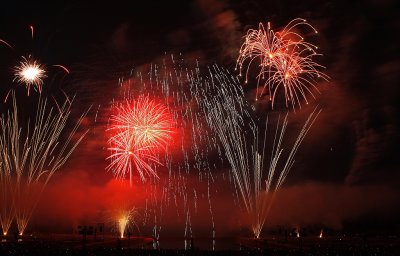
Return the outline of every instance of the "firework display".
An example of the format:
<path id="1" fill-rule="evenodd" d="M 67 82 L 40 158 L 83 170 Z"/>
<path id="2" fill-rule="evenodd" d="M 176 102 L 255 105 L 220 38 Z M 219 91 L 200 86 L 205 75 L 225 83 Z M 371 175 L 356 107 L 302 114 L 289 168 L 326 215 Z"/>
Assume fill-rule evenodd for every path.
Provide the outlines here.
<path id="1" fill-rule="evenodd" d="M 265 175 L 265 147 L 267 143 L 265 134 L 260 140 L 261 132 L 253 117 L 252 108 L 246 100 L 238 79 L 228 71 L 216 65 L 209 67 L 206 74 L 198 66 L 192 69 L 182 68 L 183 64 L 178 65 L 172 55 L 171 64 L 162 66 L 152 66 L 147 78 L 140 71 L 121 84 L 122 101 L 113 101 L 107 131 L 110 136 L 108 140 L 110 154 L 107 169 L 112 171 L 117 178 L 125 178 L 128 174 L 131 185 L 136 172 L 142 181 L 152 184 L 147 192 L 149 196 L 143 213 L 142 226 L 148 225 L 153 217 L 153 226 L 154 237 L 159 238 L 163 220 L 163 208 L 175 205 L 177 210 L 176 214 L 183 217 L 184 237 L 193 236 L 192 221 L 200 203 L 196 193 L 206 193 L 212 227 L 212 236 L 216 237 L 211 197 L 216 192 L 214 183 L 218 175 L 214 174 L 217 164 L 210 165 L 209 156 L 211 152 L 218 153 L 221 166 L 226 158 L 231 168 L 229 182 L 236 192 L 232 194 L 241 204 L 249 216 L 254 236 L 259 237 L 273 201 L 274 193 L 280 188 L 293 164 L 294 155 L 318 114 L 313 112 L 306 122 L 285 161 L 283 169 L 278 171 L 277 166 L 283 151 L 283 138 L 287 124 L 287 117 L 277 123 L 270 164 Z M 16 170 L 24 170 L 13 179 L 13 175 L 3 175 L 4 190 L 2 194 L 4 198 L 1 219 L 4 232 L 9 228 L 14 217 L 22 235 L 42 192 L 50 177 L 66 160 L 72 152 L 61 152 L 59 157 L 63 162 L 58 164 L 50 155 L 42 154 L 40 150 L 48 153 L 56 151 L 56 140 L 51 139 L 46 150 L 39 145 L 46 144 L 45 140 L 60 134 L 50 136 L 45 133 L 53 130 L 45 128 L 52 123 L 54 130 L 62 130 L 51 118 L 51 112 L 45 119 L 46 101 L 39 103 L 36 133 L 28 134 L 21 153 L 12 146 L 11 150 L 19 161 Z M 8 138 L 17 138 L 17 130 L 11 129 L 14 135 L 7 135 L 8 126 L 18 128 L 17 112 L 8 118 L 15 121 L 3 125 L 4 145 L 14 145 L 17 141 L 7 142 Z M 119 236 L 123 239 L 126 226 L 131 222 L 132 211 L 123 211 L 117 218 Z M 60 122 L 65 125 L 70 106 L 67 101 L 60 109 Z M 49 172 L 38 171 L 51 157 L 54 168 Z M 197 172 L 199 185 L 188 188 L 189 177 Z M 140 95 L 134 90 L 125 88 L 123 84 L 140 85 Z M 2 173 L 12 173 L 12 167 L 6 167 Z M 12 194 L 12 203 L 7 203 L 7 193 Z M 177 135 L 182 139 L 172 143 L 172 138 Z M 2 158 L 11 157 L 6 150 Z M 160 176 L 158 170 L 168 170 Z M 208 191 L 201 188 L 205 182 Z M 259 141 L 263 143 L 263 147 L 259 148 Z M 171 80 L 171 66 L 174 76 Z M 11 193 L 7 187 L 15 189 Z M 252 136 L 245 135 L 248 130 Z M 3 160 L 4 164 L 10 160 Z M 41 163 L 38 167 L 35 162 Z M 185 242 L 185 247 L 190 245 Z"/>
<path id="2" fill-rule="evenodd" d="M 139 143 L 134 146 L 135 136 L 159 140 L 159 136 L 148 136 L 142 129 L 129 127 L 130 123 L 140 123 L 128 114 L 139 116 L 126 102 L 134 92 L 124 93 L 122 105 L 114 103 L 121 114 L 112 116 L 109 131 L 117 131 L 111 139 L 113 143 L 119 143 L 118 147 L 113 148 L 115 160 L 108 166 L 116 172 L 132 172 L 131 157 L 136 153 L 128 149 L 136 148 L 144 151 L 142 156 L 138 150 L 136 159 L 140 161 L 135 168 L 139 170 L 145 168 L 149 172 L 155 171 L 158 165 L 168 170 L 168 176 L 154 181 L 154 188 L 148 191 L 152 198 L 146 206 L 143 223 L 147 223 L 149 214 L 154 214 L 157 221 L 153 229 L 155 238 L 160 235 L 156 231 L 161 228 L 163 208 L 171 206 L 170 199 L 174 197 L 175 207 L 179 209 L 179 201 L 183 201 L 182 212 L 177 211 L 177 216 L 184 216 L 185 223 L 184 237 L 192 235 L 191 223 L 193 219 L 192 213 L 197 211 L 197 193 L 202 190 L 200 186 L 194 189 L 192 201 L 188 198 L 192 193 L 187 186 L 187 182 L 194 169 L 199 175 L 199 184 L 207 182 L 210 215 L 213 220 L 213 213 L 211 200 L 214 183 L 218 175 L 213 173 L 216 165 L 211 166 L 207 156 L 213 152 L 218 153 L 221 165 L 226 158 L 232 169 L 229 174 L 232 187 L 236 190 L 234 199 L 239 201 L 251 219 L 251 228 L 255 236 L 259 237 L 273 201 L 275 193 L 282 185 L 294 162 L 294 157 L 300 145 L 320 111 L 315 110 L 308 118 L 293 145 L 285 157 L 282 156 L 284 145 L 283 138 L 288 125 L 287 115 L 282 121 L 278 120 L 275 128 L 276 132 L 271 152 L 271 161 L 265 172 L 265 155 L 267 140 L 266 135 L 262 136 L 259 126 L 255 121 L 252 107 L 246 100 L 238 79 L 228 71 L 216 65 L 208 68 L 208 72 L 204 73 L 199 67 L 194 70 L 174 68 L 173 79 L 168 76 L 171 72 L 167 66 L 155 67 L 147 80 L 141 72 L 123 83 L 136 87 L 135 82 L 141 84 L 140 91 L 150 94 L 153 99 L 170 99 L 165 104 L 165 113 L 170 113 L 174 121 L 176 133 L 184 138 L 181 142 L 181 150 L 177 150 L 163 140 L 153 143 Z M 165 154 L 149 154 L 153 148 L 166 148 Z M 163 132 L 159 135 L 170 136 L 170 129 L 158 128 Z M 145 96 L 146 105 L 151 106 L 149 96 Z M 258 148 L 259 141 L 263 143 L 264 147 Z M 168 118 L 165 124 L 171 124 L 171 119 Z M 283 167 L 277 167 L 283 161 Z M 156 164 L 152 170 L 151 163 Z M 215 236 L 214 228 L 211 233 Z M 250 132 L 252 136 L 244 134 Z M 173 60 L 172 67 L 176 65 Z M 184 66 L 181 62 L 180 67 Z"/>
<path id="3" fill-rule="evenodd" d="M 57 218 L 63 214 L 60 209 L 68 209 L 73 217 L 69 220 L 82 238 L 82 248 L 99 245 L 112 237 L 118 249 L 133 248 L 134 239 L 140 240 L 139 236 L 151 237 L 153 250 L 163 248 L 163 233 L 171 232 L 183 240 L 185 249 L 195 249 L 194 238 L 205 237 L 212 250 L 216 250 L 216 240 L 230 232 L 236 236 L 249 231 L 253 240 L 261 241 L 272 207 L 290 172 L 294 167 L 296 154 L 321 112 L 319 107 L 304 108 L 290 121 L 294 111 L 318 91 L 318 82 L 330 80 L 317 60 L 320 54 L 316 45 L 305 40 L 302 32 L 310 30 L 317 32 L 306 20 L 297 18 L 278 31 L 273 30 L 270 23 L 248 30 L 236 61 L 239 75 L 219 64 L 210 64 L 199 57 L 185 59 L 182 54 L 164 55 L 149 62 L 139 62 L 141 66 L 115 71 L 105 64 L 105 77 L 94 64 L 94 83 L 86 83 L 85 75 L 92 67 L 67 64 L 74 68 L 46 63 L 46 56 L 38 54 L 34 46 L 13 68 L 9 78 L 10 88 L 5 88 L 0 125 L 0 223 L 5 243 L 9 241 L 13 231 L 17 240 L 37 239 L 28 237 L 36 211 L 42 201 L 52 206 L 43 210 L 43 215 Z M 246 83 L 256 86 L 256 101 L 268 96 L 273 111 L 267 112 L 264 104 L 252 104 L 253 91 L 242 84 L 242 75 Z M 51 66 L 64 71 L 58 87 L 47 84 L 58 78 L 52 76 Z M 65 165 L 81 143 L 83 149 L 72 165 Z M 40 43 L 36 35 L 36 26 L 30 25 L 30 40 Z M 0 44 L 10 52 L 16 50 L 8 42 L 0 39 Z M 60 183 L 49 186 L 50 179 L 62 169 L 69 169 L 53 179 Z M 98 110 L 92 116 L 89 111 L 94 104 Z M 121 202 L 129 202 L 129 207 L 121 207 Z M 94 92 L 107 87 L 107 93 Z M 286 103 L 282 110 L 278 101 Z M 60 202 L 63 197 L 74 199 Z M 22 86 L 13 88 L 14 82 Z M 87 239 L 94 231 L 94 237 Z M 74 74 L 75 67 L 80 73 Z M 53 192 L 46 195 L 48 189 Z"/>
<path id="4" fill-rule="evenodd" d="M 321 71 L 323 66 L 314 61 L 314 58 L 319 55 L 317 52 L 318 47 L 306 41 L 297 31 L 300 27 L 306 27 L 310 28 L 316 33 L 318 31 L 303 19 L 297 18 L 288 23 L 281 31 L 275 32 L 269 22 L 266 30 L 261 22 L 258 30 L 252 29 L 248 31 L 243 44 L 242 44 L 237 62 L 237 67 L 239 67 L 240 75 L 244 72 L 245 82 L 248 83 L 250 67 L 254 64 L 258 68 L 258 73 L 256 77 L 258 85 L 262 83 L 262 89 L 257 88 L 256 96 L 256 100 L 265 93 L 268 93 L 273 108 L 277 92 L 283 88 L 286 106 L 290 105 L 294 108 L 297 105 L 301 106 L 301 100 L 303 99 L 308 103 L 307 98 L 307 94 L 314 96 L 313 89 L 318 90 L 316 86 L 318 77 L 328 81 L 328 76 Z"/>

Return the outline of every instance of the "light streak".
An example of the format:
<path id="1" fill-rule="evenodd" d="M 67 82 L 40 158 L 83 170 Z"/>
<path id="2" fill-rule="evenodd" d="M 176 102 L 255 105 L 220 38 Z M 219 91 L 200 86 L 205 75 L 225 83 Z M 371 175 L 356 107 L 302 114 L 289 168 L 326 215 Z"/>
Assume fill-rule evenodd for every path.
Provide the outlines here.
<path id="1" fill-rule="evenodd" d="M 13 49 L 13 47 L 7 42 L 1 39 L 0 38 L 0 43 L 4 44 L 5 45 L 11 49 Z"/>
<path id="2" fill-rule="evenodd" d="M 31 35 L 32 40 L 34 37 L 34 29 L 33 25 L 30 25 Z"/>
<path id="3" fill-rule="evenodd" d="M 64 70 L 67 74 L 70 74 L 69 68 L 68 70 L 65 66 L 57 64 L 56 64 L 51 66 L 62 68 L 60 69 Z"/>

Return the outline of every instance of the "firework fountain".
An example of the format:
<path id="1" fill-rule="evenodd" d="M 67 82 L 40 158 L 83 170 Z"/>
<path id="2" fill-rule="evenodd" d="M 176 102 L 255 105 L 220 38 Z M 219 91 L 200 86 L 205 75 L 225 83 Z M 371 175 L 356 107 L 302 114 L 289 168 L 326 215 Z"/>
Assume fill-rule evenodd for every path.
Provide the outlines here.
<path id="1" fill-rule="evenodd" d="M 35 118 L 33 124 L 27 123 L 27 127 L 20 123 L 21 118 L 19 115 L 15 96 L 13 96 L 13 108 L 7 115 L 3 115 L 1 119 L 0 136 L 0 143 L 2 150 L 0 157 L 1 167 L 1 182 L 6 185 L 1 187 L 2 208 L 1 217 L 3 232 L 6 233 L 14 216 L 16 220 L 19 232 L 22 236 L 26 228 L 43 191 L 54 173 L 62 167 L 86 134 L 85 132 L 75 138 L 78 129 L 87 112 L 81 115 L 66 138 L 64 133 L 71 113 L 71 107 L 72 101 L 67 100 L 56 109 L 50 106 L 46 99 L 39 99 Z"/>
<path id="2" fill-rule="evenodd" d="M 269 166 L 265 169 L 265 154 L 267 143 L 267 137 L 268 117 L 265 125 L 264 136 L 260 136 L 259 126 L 253 117 L 250 107 L 245 100 L 239 81 L 227 71 L 215 66 L 210 69 L 208 82 L 205 86 L 203 108 L 206 114 L 208 124 L 218 137 L 224 150 L 225 155 L 232 169 L 232 174 L 243 205 L 251 221 L 251 228 L 255 237 L 259 237 L 273 201 L 275 193 L 282 185 L 294 163 L 294 157 L 300 145 L 320 112 L 315 110 L 311 113 L 298 135 L 288 155 L 284 157 L 283 141 L 288 122 L 286 114 L 282 121 L 278 118 L 274 134 L 272 146 Z M 283 157 L 285 163 L 279 165 Z"/>
<path id="3" fill-rule="evenodd" d="M 2 167 L 8 164 L 3 162 L 3 157 L 4 153 L 2 153 L 0 164 L 0 222 L 4 237 L 6 236 L 11 225 L 14 217 L 14 213 L 13 194 L 13 185 L 10 173 L 9 174 L 9 169 Z M 2 144 L 3 140 L 1 138 L 1 148 L 3 149 L 7 148 Z"/>
<path id="4" fill-rule="evenodd" d="M 117 229 L 119 236 L 121 239 L 125 237 L 125 233 L 130 229 L 132 225 L 136 225 L 136 221 L 135 220 L 137 216 L 138 212 L 136 208 L 132 207 L 133 208 L 125 209 L 120 209 L 120 210 L 116 212 L 115 216 L 114 216 Z"/>
<path id="5" fill-rule="evenodd" d="M 199 194 L 208 202 L 213 239 L 216 233 L 211 199 L 215 190 L 213 184 L 219 175 L 217 166 L 228 162 L 231 168 L 229 178 L 237 199 L 249 217 L 251 229 L 256 238 L 260 236 L 276 193 L 281 187 L 294 164 L 294 158 L 301 144 L 320 112 L 317 108 L 309 115 L 289 150 L 285 150 L 284 140 L 288 125 L 288 115 L 278 118 L 273 130 L 271 143 L 266 136 L 271 128 L 268 119 L 261 121 L 255 117 L 254 107 L 247 103 L 245 94 L 238 78 L 216 65 L 209 67 L 206 74 L 202 73 L 199 66 L 187 68 L 182 61 L 171 56 L 172 64 L 151 65 L 149 71 L 132 71 L 127 80 L 122 77 L 120 85 L 121 97 L 111 103 L 107 126 L 109 163 L 106 169 L 120 179 L 129 175 L 131 187 L 135 173 L 139 174 L 141 181 L 150 183 L 145 187 L 147 198 L 142 220 L 143 225 L 153 224 L 153 234 L 158 242 L 166 206 L 173 208 L 184 227 L 184 238 L 193 237 L 192 223 L 198 211 Z M 0 220 L 3 233 L 7 234 L 13 220 L 16 220 L 20 235 L 24 233 L 40 197 L 53 174 L 63 166 L 86 133 L 75 136 L 87 111 L 78 120 L 65 138 L 64 134 L 71 112 L 71 101 L 67 100 L 56 109 L 49 107 L 47 100 L 39 100 L 33 124 L 21 125 L 15 97 L 13 95 L 13 108 L 0 120 Z M 255 67 L 257 84 L 256 100 L 268 93 L 273 109 L 278 92 L 283 89 L 286 106 L 301 106 L 301 100 L 307 101 L 307 95 L 314 97 L 313 91 L 317 90 L 317 79 L 328 80 L 328 76 L 321 71 L 324 67 L 316 62 L 318 47 L 306 41 L 298 31 L 305 28 L 318 32 L 304 19 L 294 19 L 280 31 L 273 31 L 269 22 L 266 28 L 260 23 L 259 28 L 249 30 L 241 47 L 237 65 L 247 84 L 252 71 L 250 67 Z M 14 69 L 14 81 L 26 86 L 28 96 L 32 87 L 41 94 L 47 73 L 44 65 L 30 55 L 23 58 Z M 133 223 L 137 212 L 136 208 L 120 210 L 115 217 L 119 235 L 123 239 L 126 228 Z M 199 183 L 206 184 L 206 191 L 196 184 L 189 184 L 189 176 L 197 175 Z M 53 65 L 68 73 L 68 69 L 61 65 Z M 0 39 L 1 44 L 13 48 L 5 41 Z M 218 156 L 210 162 L 209 157 L 214 154 Z M 34 29 L 31 25 L 31 33 L 34 38 Z M 271 157 L 267 161 L 268 151 Z"/>

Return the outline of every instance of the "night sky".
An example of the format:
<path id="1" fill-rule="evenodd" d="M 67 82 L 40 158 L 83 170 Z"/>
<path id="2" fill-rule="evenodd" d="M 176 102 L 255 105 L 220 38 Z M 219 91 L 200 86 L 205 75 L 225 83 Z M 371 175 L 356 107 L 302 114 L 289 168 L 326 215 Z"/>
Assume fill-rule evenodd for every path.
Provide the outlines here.
<path id="1" fill-rule="evenodd" d="M 318 29 L 318 35 L 306 38 L 320 47 L 319 52 L 324 55 L 317 59 L 326 69 L 326 73 L 331 78 L 329 82 L 322 81 L 317 85 L 320 93 L 306 105 L 294 112 L 281 102 L 273 110 L 265 100 L 254 102 L 255 85 L 249 84 L 244 87 L 249 102 L 255 106 L 257 115 L 261 116 L 285 114 L 289 110 L 290 124 L 295 128 L 301 125 L 314 106 L 322 107 L 322 112 L 297 154 L 295 164 L 273 206 L 266 227 L 274 227 L 280 225 L 294 226 L 321 225 L 337 229 L 353 229 L 372 232 L 399 233 L 400 226 L 396 221 L 400 212 L 398 152 L 400 121 L 399 101 L 400 97 L 399 21 L 396 1 L 255 1 L 224 1 L 210 0 L 176 1 L 118 1 L 90 1 L 55 1 L 51 3 L 6 1 L 0 6 L 0 38 L 12 44 L 13 50 L 0 44 L 0 94 L 3 99 L 11 88 L 16 87 L 16 95 L 21 98 L 26 92 L 25 88 L 13 82 L 12 68 L 20 57 L 31 54 L 47 65 L 63 64 L 70 70 L 69 76 L 57 68 L 51 68 L 44 86 L 43 95 L 52 95 L 57 98 L 62 97 L 61 89 L 70 95 L 77 94 L 73 109 L 74 117 L 92 105 L 91 109 L 82 126 L 91 130 L 66 164 L 52 179 L 33 219 L 34 227 L 39 229 L 65 231 L 80 223 L 92 223 L 102 212 L 113 207 L 116 202 L 123 203 L 132 202 L 143 210 L 147 196 L 147 184 L 136 180 L 132 188 L 114 179 L 112 173 L 106 171 L 108 153 L 106 133 L 110 102 L 119 96 L 119 78 L 128 77 L 132 69 L 144 70 L 152 63 L 160 63 L 171 55 L 182 56 L 189 64 L 198 62 L 203 66 L 217 64 L 225 67 L 233 74 L 239 50 L 247 30 L 269 21 L 277 31 L 295 17 L 302 17 Z M 219 179 L 212 186 L 212 200 L 217 236 L 230 236 L 244 233 L 241 212 L 236 210 L 230 184 Z M 206 195 L 199 203 L 198 211 L 191 216 L 194 234 L 210 235 L 212 230 L 207 200 L 207 183 L 192 185 L 198 188 L 199 197 Z M 172 207 L 165 212 L 162 235 L 183 235 L 186 216 L 176 217 L 176 211 Z M 32 96 L 18 105 L 23 109 L 38 96 L 34 91 Z M 230 168 L 226 162 L 214 175 L 218 178 Z M 193 174 L 187 183 L 196 184 L 199 175 Z M 8 109 L 9 104 L 0 103 L 2 114 Z M 141 230 L 151 234 L 152 223 Z M 30 25 L 34 26 L 34 39 L 31 38 Z M 295 135 L 289 132 L 289 141 Z M 160 168 L 162 178 L 166 171 Z"/>

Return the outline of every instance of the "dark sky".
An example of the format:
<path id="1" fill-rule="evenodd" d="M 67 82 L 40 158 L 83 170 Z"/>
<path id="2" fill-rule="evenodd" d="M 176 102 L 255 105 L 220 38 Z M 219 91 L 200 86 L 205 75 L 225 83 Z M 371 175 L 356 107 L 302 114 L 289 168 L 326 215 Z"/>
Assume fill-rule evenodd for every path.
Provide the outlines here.
<path id="1" fill-rule="evenodd" d="M 72 73 L 66 76 L 55 69 L 50 71 L 46 93 L 58 95 L 60 87 L 69 93 L 77 93 L 77 110 L 93 106 L 87 124 L 92 130 L 65 168 L 55 178 L 49 189 L 52 195 L 44 198 L 43 208 L 39 212 L 46 212 L 47 204 L 57 201 L 56 195 L 62 198 L 73 208 L 85 210 L 71 210 L 69 220 L 78 221 L 93 216 L 96 208 L 110 206 L 98 199 L 87 208 L 87 203 L 98 197 L 111 199 L 117 189 L 111 173 L 105 171 L 107 154 L 104 136 L 105 122 L 93 123 L 96 108 L 103 111 L 117 94 L 118 78 L 127 75 L 132 68 L 158 62 L 167 55 L 181 53 L 189 61 L 199 60 L 204 65 L 218 64 L 227 67 L 233 74 L 237 54 L 247 29 L 257 27 L 259 22 L 270 22 L 277 30 L 296 17 L 305 18 L 319 30 L 319 35 L 310 37 L 311 41 L 319 46 L 323 57 L 319 58 L 331 80 L 318 85 L 321 92 L 309 105 L 289 115 L 295 126 L 301 123 L 315 105 L 321 106 L 323 111 L 303 145 L 296 159 L 295 167 L 288 178 L 282 197 L 271 216 L 271 224 L 305 225 L 319 223 L 340 228 L 346 220 L 362 219 L 372 215 L 391 221 L 399 211 L 398 186 L 400 179 L 397 157 L 399 141 L 399 101 L 400 94 L 398 32 L 400 28 L 396 1 L 254 1 L 231 1 L 198 0 L 194 1 L 106 1 L 102 3 L 94 1 L 55 1 L 51 3 L 8 1 L 0 5 L 0 38 L 13 45 L 14 51 L 0 45 L 1 90 L 2 98 L 13 85 L 11 68 L 20 56 L 31 54 L 45 63 L 66 65 Z M 215 213 L 217 223 L 226 228 L 222 233 L 236 232 L 233 219 L 223 220 L 225 210 L 216 208 Z M 272 110 L 263 101 L 255 106 L 259 115 L 286 113 L 285 106 Z M 218 183 L 223 191 L 215 194 L 216 205 L 230 196 L 229 186 Z M 197 219 L 200 231 L 203 221 L 209 221 L 207 205 Z M 53 215 L 63 215 L 66 211 L 62 204 L 55 204 Z M 35 28 L 34 40 L 30 36 L 30 24 Z M 145 193 L 137 198 L 138 205 L 144 202 Z M 246 87 L 246 93 L 252 95 L 254 87 Z M 139 183 L 134 190 L 145 186 Z"/>

